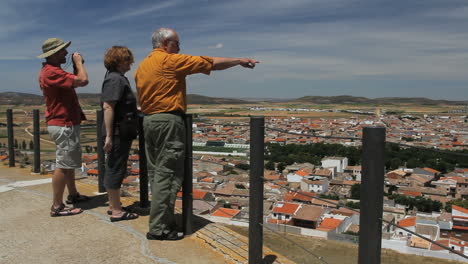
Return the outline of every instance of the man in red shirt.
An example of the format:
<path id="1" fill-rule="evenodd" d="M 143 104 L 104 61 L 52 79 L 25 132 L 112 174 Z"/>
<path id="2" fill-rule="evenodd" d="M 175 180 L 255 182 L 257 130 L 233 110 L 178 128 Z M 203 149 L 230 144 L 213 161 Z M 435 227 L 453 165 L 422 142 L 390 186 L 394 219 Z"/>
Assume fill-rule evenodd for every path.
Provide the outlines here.
<path id="1" fill-rule="evenodd" d="M 73 208 L 65 206 L 63 202 L 63 195 L 66 184 L 69 193 L 67 203 L 75 203 L 89 199 L 89 197 L 79 194 L 76 188 L 74 170 L 81 167 L 80 122 L 86 119 L 81 109 L 76 93 L 74 89 L 88 84 L 88 76 L 83 64 L 82 56 L 78 53 L 74 53 L 72 57 L 74 69 L 74 75 L 63 70 L 60 65 L 66 62 L 67 48 L 71 43 L 71 41 L 65 42 L 57 38 L 50 38 L 45 41 L 42 47 L 43 53 L 37 57 L 46 59 L 39 74 L 39 83 L 45 99 L 46 107 L 45 115 L 49 133 L 56 145 L 56 167 L 52 181 L 53 191 L 53 204 L 50 211 L 51 216 L 62 216 L 78 214 L 83 211 L 79 208 Z"/>

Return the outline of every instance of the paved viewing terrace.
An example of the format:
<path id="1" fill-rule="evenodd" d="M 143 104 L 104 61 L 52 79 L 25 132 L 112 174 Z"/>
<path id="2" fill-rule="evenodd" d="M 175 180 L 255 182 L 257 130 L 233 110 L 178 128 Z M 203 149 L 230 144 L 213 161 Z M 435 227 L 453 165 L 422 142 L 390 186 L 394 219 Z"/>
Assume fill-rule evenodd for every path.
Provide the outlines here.
<path id="1" fill-rule="evenodd" d="M 0 263 L 18 264 L 23 263 L 47 264 L 54 263 L 166 263 L 202 263 L 207 264 L 230 263 L 247 263 L 247 238 L 219 225 L 198 219 L 194 224 L 196 232 L 180 241 L 148 241 L 145 236 L 148 226 L 148 213 L 143 210 L 137 211 L 142 215 L 137 220 L 111 223 L 107 214 L 107 194 L 96 194 L 97 187 L 77 179 L 77 186 L 81 193 L 94 197 L 90 201 L 77 205 L 85 210 L 81 215 L 53 218 L 48 215 L 52 197 L 51 176 L 30 173 L 30 169 L 8 168 L 1 166 L 0 171 Z M 266 263 L 294 263 L 265 247 L 264 251 Z M 133 205 L 138 201 L 133 197 L 122 198 L 124 206 Z"/>

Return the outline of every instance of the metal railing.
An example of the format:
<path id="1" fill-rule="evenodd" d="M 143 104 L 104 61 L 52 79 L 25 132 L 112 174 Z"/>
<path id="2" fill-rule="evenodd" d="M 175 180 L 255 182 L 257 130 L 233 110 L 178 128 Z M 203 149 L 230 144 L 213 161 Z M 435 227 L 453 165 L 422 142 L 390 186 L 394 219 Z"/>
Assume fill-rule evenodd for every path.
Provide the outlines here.
<path id="1" fill-rule="evenodd" d="M 380 259 L 382 231 L 382 222 L 392 225 L 462 257 L 468 260 L 467 256 L 455 250 L 382 218 L 383 210 L 383 194 L 385 163 L 384 158 L 385 143 L 396 144 L 406 148 L 414 148 L 454 155 L 465 157 L 468 153 L 450 152 L 393 142 L 385 142 L 385 127 L 363 127 L 363 138 L 324 136 L 290 132 L 266 126 L 264 117 L 260 116 L 250 117 L 250 161 L 251 167 L 250 171 L 249 220 L 249 263 L 261 263 L 263 255 L 262 249 L 263 245 L 263 227 L 275 232 L 263 223 L 263 183 L 267 181 L 277 185 L 281 188 L 307 196 L 308 194 L 297 191 L 268 179 L 263 176 L 264 166 L 264 137 L 265 129 L 295 135 L 333 139 L 362 140 L 363 145 L 362 162 L 363 180 L 361 186 L 361 211 L 319 197 L 309 196 L 313 198 L 360 213 L 359 252 L 359 264 L 380 263 Z M 183 187 L 183 219 L 184 233 L 188 235 L 193 233 L 192 163 L 197 159 L 192 156 L 192 115 L 187 115 L 185 120 L 187 133 L 186 143 L 185 172 Z M 148 192 L 148 177 L 146 165 L 146 157 L 144 149 L 144 136 L 142 123 L 143 119 L 140 114 L 139 127 L 140 187 L 140 207 L 149 207 Z M 34 172 L 40 172 L 40 145 L 39 110 L 33 110 L 34 144 Z M 12 109 L 7 109 L 7 118 L 8 145 L 9 155 L 9 167 L 15 167 L 15 158 L 13 124 L 13 116 Z M 104 168 L 103 140 L 97 140 L 98 162 L 99 171 L 98 186 L 100 192 L 104 192 L 103 182 Z M 97 138 L 102 139 L 101 129 L 103 120 L 102 113 L 99 109 L 96 113 L 97 121 Z M 299 247 L 322 262 L 327 263 L 323 258 L 301 246 L 295 243 Z M 227 126 L 246 126 L 237 124 L 230 124 Z M 200 160 L 206 162 L 210 161 Z"/>

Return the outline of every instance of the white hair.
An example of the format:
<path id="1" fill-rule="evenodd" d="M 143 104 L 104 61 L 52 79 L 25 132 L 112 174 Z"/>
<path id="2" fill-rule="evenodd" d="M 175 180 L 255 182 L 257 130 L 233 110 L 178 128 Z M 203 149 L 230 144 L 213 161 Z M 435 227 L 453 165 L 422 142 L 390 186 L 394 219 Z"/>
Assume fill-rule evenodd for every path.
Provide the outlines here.
<path id="1" fill-rule="evenodd" d="M 174 36 L 175 32 L 171 29 L 167 28 L 161 28 L 157 30 L 152 34 L 152 42 L 153 48 L 157 48 L 161 46 L 163 43 L 163 41 L 173 36 Z"/>

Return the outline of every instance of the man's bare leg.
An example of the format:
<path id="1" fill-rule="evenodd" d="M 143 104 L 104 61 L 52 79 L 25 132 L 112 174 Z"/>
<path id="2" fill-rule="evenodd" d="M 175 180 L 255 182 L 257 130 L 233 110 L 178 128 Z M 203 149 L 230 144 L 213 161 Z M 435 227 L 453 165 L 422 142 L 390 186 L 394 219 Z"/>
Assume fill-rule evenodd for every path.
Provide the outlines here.
<path id="1" fill-rule="evenodd" d="M 56 168 L 52 179 L 53 195 L 53 206 L 56 208 L 63 204 L 63 197 L 64 189 L 66 184 L 65 177 L 66 179 L 65 173 L 66 175 L 65 169 L 57 168 Z"/>
<path id="2" fill-rule="evenodd" d="M 68 191 L 69 195 L 75 195 L 78 193 L 75 182 L 75 170 L 73 169 L 64 169 L 65 173 L 65 181 Z"/>

